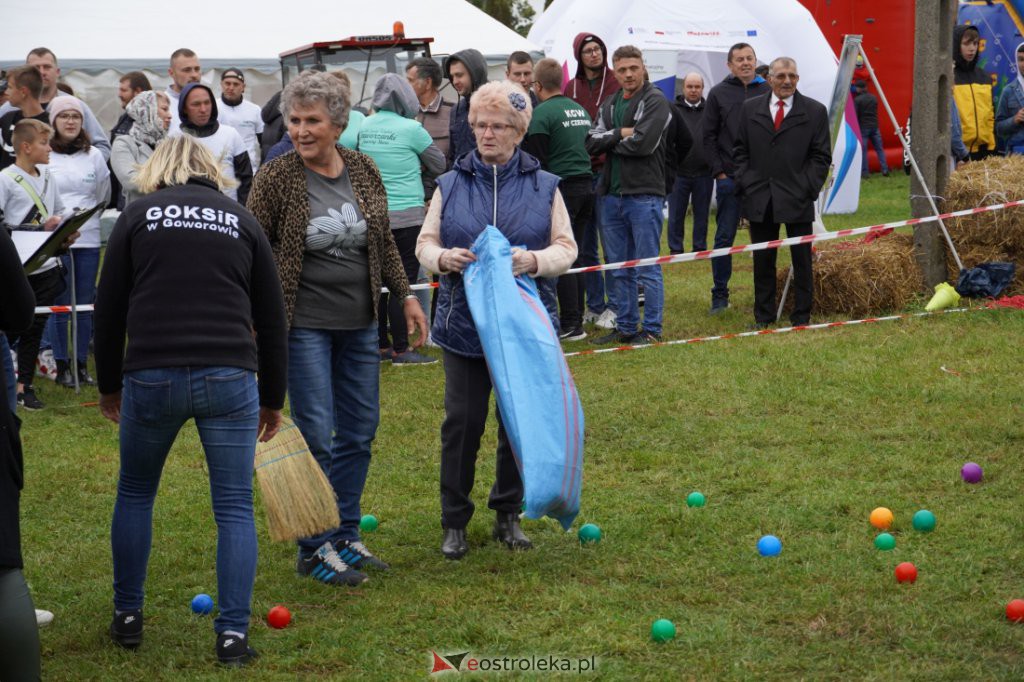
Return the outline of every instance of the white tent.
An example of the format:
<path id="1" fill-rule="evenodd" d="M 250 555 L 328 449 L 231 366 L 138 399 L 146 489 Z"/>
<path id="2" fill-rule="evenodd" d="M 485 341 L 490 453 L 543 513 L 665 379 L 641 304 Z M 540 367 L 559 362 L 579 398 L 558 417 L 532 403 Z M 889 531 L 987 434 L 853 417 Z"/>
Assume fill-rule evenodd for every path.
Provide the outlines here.
<path id="1" fill-rule="evenodd" d="M 570 78 L 576 73 L 577 65 L 572 50 L 572 41 L 579 32 L 590 32 L 600 37 L 612 53 L 616 47 L 631 44 L 643 50 L 651 79 L 671 97 L 681 89 L 676 85 L 688 72 L 695 71 L 703 76 L 708 89 L 728 74 L 726 60 L 729 47 L 740 41 L 753 46 L 760 62 L 766 63 L 779 56 L 789 56 L 797 61 L 800 73 L 799 91 L 829 106 L 838 67 L 837 58 L 809 12 L 796 0 L 638 0 L 628 3 L 587 0 L 556 0 L 533 25 L 528 37 L 549 56 L 563 63 Z M 836 168 L 836 177 L 843 179 L 830 189 L 827 203 L 831 212 L 846 213 L 855 211 L 859 186 L 859 150 L 842 147 L 850 137 L 842 134 L 834 154 L 835 163 L 854 168 Z"/>
<path id="2" fill-rule="evenodd" d="M 395 21 L 402 21 L 408 38 L 432 37 L 431 52 L 436 56 L 475 47 L 490 59 L 492 78 L 504 74 L 504 59 L 515 50 L 540 53 L 537 46 L 464 0 L 378 0 L 368 4 L 362 0 L 315 1 L 296 8 L 275 0 L 250 0 L 245 3 L 210 0 L 187 11 L 183 6 L 148 0 L 128 4 L 114 0 L 97 0 L 84 4 L 76 0 L 51 0 L 46 6 L 46 17 L 60 17 L 59 21 L 41 21 L 39 12 L 0 10 L 4 38 L 0 43 L 0 66 L 6 67 L 22 63 L 28 51 L 43 44 L 58 55 L 63 77 L 90 106 L 106 127 L 111 127 L 121 111 L 116 95 L 119 76 L 131 70 L 142 70 L 158 90 L 167 86 L 168 55 L 182 46 L 196 51 L 204 68 L 203 81 L 218 90 L 219 69 L 241 67 L 246 75 L 247 97 L 262 105 L 282 85 L 278 57 L 279 53 L 313 43 L 363 35 L 391 34 Z"/>

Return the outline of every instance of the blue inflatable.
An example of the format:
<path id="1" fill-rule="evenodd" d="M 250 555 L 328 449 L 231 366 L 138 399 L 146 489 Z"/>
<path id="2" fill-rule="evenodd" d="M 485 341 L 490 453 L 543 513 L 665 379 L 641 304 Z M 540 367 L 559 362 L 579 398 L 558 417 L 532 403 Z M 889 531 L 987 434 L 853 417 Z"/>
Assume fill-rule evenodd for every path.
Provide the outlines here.
<path id="1" fill-rule="evenodd" d="M 582 407 L 557 336 L 532 278 L 527 276 L 513 277 L 510 244 L 497 228 L 489 225 L 477 238 L 472 248 L 477 260 L 465 270 L 464 281 L 469 308 L 481 340 L 503 422 L 524 484 L 526 517 L 536 519 L 548 515 L 558 520 L 568 531 L 579 511 L 583 462 L 584 418 Z"/>

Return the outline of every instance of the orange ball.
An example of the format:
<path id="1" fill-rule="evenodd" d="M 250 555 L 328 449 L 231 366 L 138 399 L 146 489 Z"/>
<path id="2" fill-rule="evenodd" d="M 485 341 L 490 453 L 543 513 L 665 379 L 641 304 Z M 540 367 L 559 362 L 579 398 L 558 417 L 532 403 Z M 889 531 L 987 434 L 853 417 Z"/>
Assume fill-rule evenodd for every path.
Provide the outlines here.
<path id="1" fill-rule="evenodd" d="M 912 583 L 916 581 L 917 577 L 917 570 L 914 564 L 910 562 L 904 562 L 897 565 L 895 572 L 896 579 L 901 583 L 907 582 Z"/>
<path id="2" fill-rule="evenodd" d="M 1024 599 L 1015 599 L 1010 601 L 1006 607 L 1006 615 L 1008 619 L 1014 622 L 1024 622 Z"/>
<path id="3" fill-rule="evenodd" d="M 886 530 L 890 528 L 894 519 L 893 513 L 888 508 L 882 507 L 878 507 L 872 511 L 869 518 L 872 525 L 879 530 Z"/>

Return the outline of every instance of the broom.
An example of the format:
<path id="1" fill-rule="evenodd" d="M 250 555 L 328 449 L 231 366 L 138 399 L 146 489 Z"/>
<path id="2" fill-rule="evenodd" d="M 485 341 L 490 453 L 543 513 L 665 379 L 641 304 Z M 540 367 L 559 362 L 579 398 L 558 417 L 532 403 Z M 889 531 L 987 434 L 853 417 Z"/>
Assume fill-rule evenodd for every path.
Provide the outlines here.
<path id="1" fill-rule="evenodd" d="M 340 525 L 340 521 L 335 493 L 323 471 L 311 453 L 299 429 L 291 419 L 285 417 L 278 433 L 269 443 L 258 442 L 256 447 L 255 468 L 266 510 L 271 538 L 275 541 L 287 541 L 313 536 Z"/>

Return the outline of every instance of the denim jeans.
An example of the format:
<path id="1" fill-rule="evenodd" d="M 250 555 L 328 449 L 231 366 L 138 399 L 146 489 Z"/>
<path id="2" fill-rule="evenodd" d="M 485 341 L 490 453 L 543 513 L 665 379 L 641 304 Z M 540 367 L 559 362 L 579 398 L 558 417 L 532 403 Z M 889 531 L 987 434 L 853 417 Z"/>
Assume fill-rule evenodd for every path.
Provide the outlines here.
<path id="1" fill-rule="evenodd" d="M 292 417 L 337 495 L 341 526 L 315 537 L 301 539 L 298 543 L 301 555 L 309 555 L 327 541 L 359 540 L 360 501 L 369 469 L 371 449 L 379 421 L 379 364 L 377 324 L 370 327 L 360 330 L 328 330 L 292 327 L 289 334 L 288 391 Z"/>
<path id="2" fill-rule="evenodd" d="M 165 459 L 182 425 L 194 417 L 205 454 L 209 473 L 213 512 L 218 531 L 216 555 L 218 615 L 213 624 L 218 633 L 228 630 L 247 633 L 257 558 L 257 540 L 253 515 L 252 482 L 259 409 L 255 372 L 233 367 L 170 367 L 125 372 L 123 383 L 120 430 L 120 471 L 111 531 L 114 581 L 114 605 L 117 610 L 142 609 L 147 567 L 151 547 L 153 507 Z M 171 545 L 167 551 L 178 551 Z"/>
<path id="3" fill-rule="evenodd" d="M 707 249 L 707 232 L 713 186 L 713 179 L 709 176 L 689 177 L 677 176 L 668 199 L 669 216 L 668 221 L 668 245 L 671 252 L 681 254 L 684 250 L 684 223 L 688 205 L 692 203 L 693 209 L 692 245 L 693 251 L 702 251 Z"/>
<path id="4" fill-rule="evenodd" d="M 68 282 L 66 288 L 56 299 L 55 305 L 71 305 L 70 275 L 71 271 L 70 262 L 74 258 L 76 304 L 83 305 L 94 303 L 100 252 L 99 247 L 74 249 L 60 258 L 64 266 L 65 277 Z M 68 350 L 70 313 L 52 314 L 48 327 L 55 360 L 70 360 Z M 78 325 L 76 357 L 80 364 L 86 361 L 92 333 L 93 312 L 77 312 Z"/>
<path id="5" fill-rule="evenodd" d="M 740 202 L 739 198 L 735 193 L 735 183 L 732 177 L 715 180 L 717 202 L 716 229 L 713 248 L 733 247 L 739 222 Z M 713 278 L 712 299 L 713 306 L 716 302 L 727 302 L 729 298 L 728 284 L 732 273 L 732 256 L 721 256 L 712 259 L 712 274 Z"/>
<path id="6" fill-rule="evenodd" d="M 8 400 L 11 412 L 15 414 L 17 405 L 16 399 L 17 391 L 17 379 L 10 347 L 8 343 L 6 335 L 0 332 L 0 354 L 2 354 L 2 369 L 5 374 L 7 392 L 6 399 Z"/>
<path id="7" fill-rule="evenodd" d="M 641 195 L 619 196 L 607 195 L 601 198 L 602 234 L 608 261 L 614 262 L 659 256 L 664 197 L 653 195 Z M 615 270 L 611 271 L 615 284 L 617 303 L 616 327 L 621 334 L 631 334 L 639 332 L 638 282 L 644 286 L 645 296 L 643 331 L 658 335 L 662 334 L 662 318 L 664 302 L 664 291 L 661 267 L 656 265 Z"/>
<path id="8" fill-rule="evenodd" d="M 594 176 L 593 187 L 595 195 L 595 208 L 585 226 L 579 246 L 578 262 L 582 266 L 600 265 L 599 244 L 601 240 L 601 212 L 597 208 L 603 196 L 596 194 L 603 176 L 599 173 Z M 585 273 L 586 308 L 596 314 L 601 314 L 607 307 L 616 312 L 615 294 L 611 271 Z M 609 262 L 606 249 L 605 261 Z"/>
<path id="9" fill-rule="evenodd" d="M 869 142 L 876 152 L 879 160 L 881 171 L 887 174 L 889 170 L 886 162 L 883 142 L 878 128 L 873 129 L 862 129 L 862 175 L 865 176 L 869 175 L 868 157 L 868 144 Z"/>

